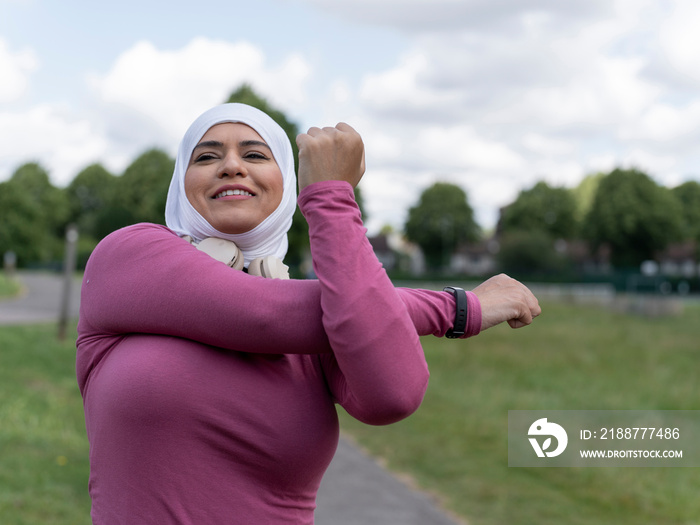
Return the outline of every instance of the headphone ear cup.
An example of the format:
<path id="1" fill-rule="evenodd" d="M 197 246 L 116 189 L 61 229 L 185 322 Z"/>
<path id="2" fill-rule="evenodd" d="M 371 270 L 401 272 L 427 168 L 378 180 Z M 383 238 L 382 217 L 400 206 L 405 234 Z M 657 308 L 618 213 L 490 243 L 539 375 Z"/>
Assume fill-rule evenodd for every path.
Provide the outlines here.
<path id="1" fill-rule="evenodd" d="M 231 241 L 212 237 L 204 239 L 196 245 L 197 249 L 209 255 L 213 258 L 237 270 L 242 270 L 244 266 L 244 258 L 241 250 Z"/>
<path id="2" fill-rule="evenodd" d="M 248 274 L 274 279 L 289 279 L 288 266 L 284 264 L 281 260 L 273 256 L 265 256 L 267 257 L 257 258 L 250 262 L 248 269 Z"/>

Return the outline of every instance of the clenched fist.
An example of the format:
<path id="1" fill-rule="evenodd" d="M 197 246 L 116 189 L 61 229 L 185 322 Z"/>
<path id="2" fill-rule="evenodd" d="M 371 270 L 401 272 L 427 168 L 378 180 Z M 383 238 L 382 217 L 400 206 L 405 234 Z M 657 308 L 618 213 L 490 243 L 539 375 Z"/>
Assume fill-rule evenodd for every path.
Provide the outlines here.
<path id="1" fill-rule="evenodd" d="M 364 173 L 365 167 L 364 144 L 359 134 L 350 125 L 340 122 L 336 127 L 310 128 L 307 133 L 298 135 L 296 141 L 299 151 L 299 163 L 298 176 L 299 190 L 315 182 L 330 180 L 340 180 L 348 182 L 354 187 L 358 184 Z"/>
<path id="2" fill-rule="evenodd" d="M 513 328 L 519 328 L 530 324 L 534 318 L 541 314 L 541 309 L 536 298 L 528 288 L 516 280 L 511 278 L 504 274 L 500 274 L 489 279 L 472 290 L 481 303 L 482 315 L 482 331 L 505 321 Z"/>

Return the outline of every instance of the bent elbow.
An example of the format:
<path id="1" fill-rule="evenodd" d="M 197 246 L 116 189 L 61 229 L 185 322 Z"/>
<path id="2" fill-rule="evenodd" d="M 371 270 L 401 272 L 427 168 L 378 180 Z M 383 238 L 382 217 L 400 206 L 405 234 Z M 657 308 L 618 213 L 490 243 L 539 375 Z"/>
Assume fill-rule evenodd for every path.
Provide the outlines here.
<path id="1" fill-rule="evenodd" d="M 428 376 L 427 372 L 423 378 L 412 387 L 403 389 L 387 393 L 375 401 L 371 403 L 367 410 L 362 411 L 362 414 L 354 415 L 357 419 L 369 425 L 378 426 L 388 425 L 403 420 L 416 412 L 422 403 L 428 386 Z"/>

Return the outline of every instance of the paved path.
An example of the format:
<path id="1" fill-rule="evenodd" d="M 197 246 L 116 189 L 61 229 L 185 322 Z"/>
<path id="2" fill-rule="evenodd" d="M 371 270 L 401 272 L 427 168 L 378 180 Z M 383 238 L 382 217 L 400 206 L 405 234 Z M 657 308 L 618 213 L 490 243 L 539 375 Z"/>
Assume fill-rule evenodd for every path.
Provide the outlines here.
<path id="1" fill-rule="evenodd" d="M 458 525 L 438 510 L 427 496 L 409 488 L 346 440 L 341 439 L 336 455 L 323 480 L 317 501 L 316 525 Z M 24 285 L 24 291 L 20 297 L 12 300 L 0 300 L 0 324 L 57 322 L 63 283 L 60 275 L 49 273 L 21 273 L 20 278 Z M 80 280 L 73 282 L 69 304 L 73 318 L 78 316 Z"/>
<path id="2" fill-rule="evenodd" d="M 61 297 L 63 290 L 63 279 L 61 274 L 46 272 L 21 272 L 17 275 L 23 286 L 23 290 L 19 298 L 9 300 L 5 299 L 0 300 L 0 325 L 15 324 L 46 323 L 57 322 L 61 303 Z M 71 292 L 69 302 L 69 309 L 72 317 L 77 318 L 80 298 L 80 281 L 77 277 L 71 284 Z"/>
<path id="3" fill-rule="evenodd" d="M 324 478 L 317 498 L 316 525 L 456 525 L 460 522 L 454 521 L 438 510 L 427 496 L 411 489 L 398 480 L 346 440 L 341 438 L 337 452 Z"/>

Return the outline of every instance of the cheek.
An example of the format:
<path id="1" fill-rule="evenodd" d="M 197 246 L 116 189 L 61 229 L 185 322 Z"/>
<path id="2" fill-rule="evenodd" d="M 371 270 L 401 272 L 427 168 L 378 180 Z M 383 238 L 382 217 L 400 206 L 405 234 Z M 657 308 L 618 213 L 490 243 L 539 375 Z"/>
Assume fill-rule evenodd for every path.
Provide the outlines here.
<path id="1" fill-rule="evenodd" d="M 284 189 L 283 182 L 284 181 L 280 180 L 276 183 L 275 190 L 275 196 L 276 194 L 275 203 L 276 201 L 275 207 L 279 206 L 282 200 Z"/>
<path id="2" fill-rule="evenodd" d="M 283 178 L 281 172 L 277 171 L 270 179 L 271 188 L 271 192 L 274 196 L 275 206 L 276 207 L 281 203 L 283 195 L 284 189 L 284 183 Z"/>
<path id="3" fill-rule="evenodd" d="M 196 172 L 193 170 L 188 169 L 185 175 L 184 180 L 184 186 L 185 194 L 188 200 L 192 205 L 196 207 L 200 190 L 199 192 L 198 178 Z"/>

